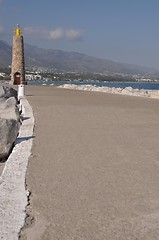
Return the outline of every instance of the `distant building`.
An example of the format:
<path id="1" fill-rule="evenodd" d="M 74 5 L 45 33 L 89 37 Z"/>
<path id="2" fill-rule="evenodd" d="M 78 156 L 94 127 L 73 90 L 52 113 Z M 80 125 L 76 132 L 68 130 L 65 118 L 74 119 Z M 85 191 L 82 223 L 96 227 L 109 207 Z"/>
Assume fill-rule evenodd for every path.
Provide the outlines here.
<path id="1" fill-rule="evenodd" d="M 12 55 L 11 79 L 10 84 L 16 85 L 23 84 L 27 84 L 27 82 L 25 80 L 25 67 L 24 50 L 24 45 L 22 33 L 20 28 L 18 24 L 15 30 L 13 38 Z"/>

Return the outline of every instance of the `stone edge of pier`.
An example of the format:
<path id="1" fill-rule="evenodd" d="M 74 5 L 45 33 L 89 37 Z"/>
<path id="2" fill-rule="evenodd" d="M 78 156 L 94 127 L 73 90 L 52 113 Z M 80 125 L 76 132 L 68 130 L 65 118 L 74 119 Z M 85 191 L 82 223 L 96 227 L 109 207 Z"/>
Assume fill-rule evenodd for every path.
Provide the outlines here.
<path id="1" fill-rule="evenodd" d="M 19 237 L 19 233 L 24 224 L 26 215 L 26 208 L 28 204 L 28 199 L 29 193 L 26 189 L 26 184 L 25 180 L 28 163 L 29 158 L 31 154 L 32 145 L 33 141 L 34 121 L 33 111 L 26 98 L 25 97 L 20 99 L 20 105 L 22 113 L 22 117 L 23 121 L 20 129 L 19 134 L 16 140 L 15 146 L 6 163 L 1 176 L 0 177 L 0 193 L 1 191 L 0 198 L 0 239 L 8 239 L 17 240 Z"/>

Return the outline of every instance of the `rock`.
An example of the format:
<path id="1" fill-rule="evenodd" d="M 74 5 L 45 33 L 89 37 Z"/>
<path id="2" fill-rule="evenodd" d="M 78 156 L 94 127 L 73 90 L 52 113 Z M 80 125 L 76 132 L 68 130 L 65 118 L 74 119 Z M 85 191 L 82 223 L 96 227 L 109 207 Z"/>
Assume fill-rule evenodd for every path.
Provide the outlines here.
<path id="1" fill-rule="evenodd" d="M 122 94 L 127 95 L 132 95 L 132 93 L 129 89 L 125 88 L 121 91 Z"/>
<path id="2" fill-rule="evenodd" d="M 0 85 L 0 98 L 6 97 L 5 96 L 5 92 L 3 86 Z"/>
<path id="3" fill-rule="evenodd" d="M 17 137 L 19 131 L 20 123 L 20 116 L 17 104 L 17 94 L 16 90 L 13 89 L 8 86 L 0 86 L 0 159 L 2 159 L 7 158 Z"/>
<path id="4" fill-rule="evenodd" d="M 9 86 L 5 85 L 3 87 L 5 94 L 5 98 L 7 98 L 14 97 L 17 101 L 17 91 Z"/>
<path id="5" fill-rule="evenodd" d="M 9 119 L 13 119 L 19 121 L 20 117 L 19 111 L 18 108 L 16 104 L 16 99 L 13 97 L 9 98 L 5 101 L 2 101 L 0 104 L 0 118 Z"/>
<path id="6" fill-rule="evenodd" d="M 12 149 L 13 144 L 15 141 L 16 140 L 19 129 L 19 123 L 14 119 L 2 119 L 1 117 L 0 122 L 0 159 L 6 158 L 9 154 L 11 149 Z"/>
<path id="7" fill-rule="evenodd" d="M 8 98 L 5 102 L 4 99 L 0 104 L 0 118 L 9 119 L 13 119 L 19 121 L 20 116 L 19 113 L 18 107 L 17 107 L 15 98 L 14 97 L 10 97 L 12 98 Z"/>

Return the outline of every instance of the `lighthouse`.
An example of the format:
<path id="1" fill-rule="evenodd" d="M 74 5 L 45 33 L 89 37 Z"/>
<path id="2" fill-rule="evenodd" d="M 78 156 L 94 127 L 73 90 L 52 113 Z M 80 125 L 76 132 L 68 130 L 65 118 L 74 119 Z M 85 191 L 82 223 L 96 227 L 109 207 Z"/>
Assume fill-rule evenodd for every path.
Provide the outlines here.
<path id="1" fill-rule="evenodd" d="M 13 39 L 12 54 L 12 62 L 11 75 L 11 79 L 10 84 L 14 85 L 27 84 L 27 83 L 25 80 L 25 66 L 24 49 L 24 43 L 23 39 L 22 32 L 19 25 L 18 24 L 14 31 Z"/>

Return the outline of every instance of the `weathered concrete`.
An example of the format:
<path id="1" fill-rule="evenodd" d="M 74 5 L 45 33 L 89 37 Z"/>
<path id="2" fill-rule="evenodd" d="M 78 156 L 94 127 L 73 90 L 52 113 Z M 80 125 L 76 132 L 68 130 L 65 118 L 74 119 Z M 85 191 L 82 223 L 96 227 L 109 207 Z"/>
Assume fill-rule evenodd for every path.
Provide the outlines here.
<path id="1" fill-rule="evenodd" d="M 36 119 L 35 136 L 32 154 L 29 164 L 26 183 L 31 193 L 30 205 L 28 213 L 34 216 L 35 220 L 32 226 L 26 230 L 22 239 L 37 240 L 64 240 L 68 239 L 85 240 L 159 240 L 159 146 L 159 100 L 155 99 L 119 95 L 95 92 L 89 92 L 61 89 L 46 86 L 40 87 L 32 86 L 26 89 L 26 96 L 33 107 Z"/>
<path id="2" fill-rule="evenodd" d="M 0 239 L 7 240 L 19 240 L 19 233 L 21 229 L 24 224 L 25 216 L 26 218 L 25 210 L 28 203 L 28 197 L 29 193 L 25 188 L 25 175 L 29 157 L 31 153 L 34 123 L 34 119 L 33 115 L 32 110 L 26 99 L 21 99 L 21 101 L 23 112 L 23 122 L 20 128 L 19 134 L 16 140 L 15 146 L 6 163 L 5 162 L 5 167 L 1 176 L 0 177 Z"/>

